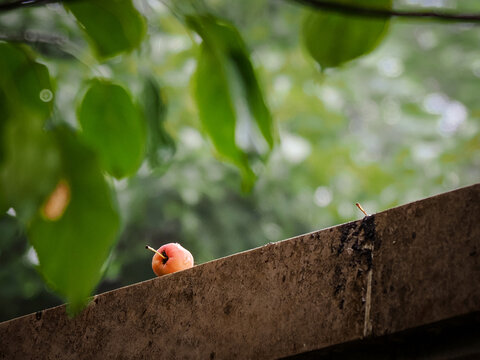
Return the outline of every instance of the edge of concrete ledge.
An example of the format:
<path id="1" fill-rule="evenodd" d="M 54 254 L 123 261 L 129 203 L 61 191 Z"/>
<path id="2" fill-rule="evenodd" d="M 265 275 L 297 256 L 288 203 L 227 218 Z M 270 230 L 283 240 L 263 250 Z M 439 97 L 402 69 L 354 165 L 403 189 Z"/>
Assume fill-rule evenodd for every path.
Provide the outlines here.
<path id="1" fill-rule="evenodd" d="M 358 220 L 301 235 L 198 265 L 188 270 L 135 284 L 98 295 L 78 317 L 70 320 L 65 314 L 64 305 L 0 323 L 0 358 L 66 358 L 78 359 L 95 356 L 103 358 L 141 358 L 158 356 L 178 358 L 250 358 L 267 359 L 284 357 L 325 348 L 333 345 L 391 334 L 442 320 L 480 311 L 480 285 L 471 280 L 480 278 L 480 184 L 475 184 L 377 213 Z"/>

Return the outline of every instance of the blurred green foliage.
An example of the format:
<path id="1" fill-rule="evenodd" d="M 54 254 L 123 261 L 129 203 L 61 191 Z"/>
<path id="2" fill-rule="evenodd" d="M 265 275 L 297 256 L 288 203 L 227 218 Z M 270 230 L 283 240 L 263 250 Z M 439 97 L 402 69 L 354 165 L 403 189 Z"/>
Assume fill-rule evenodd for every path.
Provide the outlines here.
<path id="1" fill-rule="evenodd" d="M 371 213 L 479 181 L 480 169 L 480 109 L 477 101 L 480 73 L 479 29 L 473 25 L 391 20 L 382 43 L 372 52 L 338 68 L 319 70 L 320 59 L 312 59 L 301 38 L 303 21 L 310 10 L 292 3 L 269 0 L 186 2 L 166 3 L 149 0 L 134 2 L 149 28 L 127 34 L 121 48 L 98 51 L 119 33 L 95 37 L 98 31 L 76 26 L 86 21 L 72 9 L 74 16 L 58 4 L 0 14 L 0 36 L 27 43 L 34 51 L 0 42 L 3 49 L 21 57 L 38 69 L 47 67 L 55 85 L 41 85 L 41 89 L 22 85 L 24 71 L 12 78 L 12 72 L 0 71 L 0 136 L 0 179 L 12 186 L 28 186 L 27 195 L 7 190 L 3 182 L 0 191 L 0 210 L 11 208 L 0 220 L 0 321 L 61 303 L 45 286 L 34 266 L 38 266 L 47 280 L 60 272 L 45 270 L 43 266 L 66 269 L 56 290 L 81 304 L 102 273 L 104 277 L 95 292 L 102 292 L 153 277 L 150 254 L 144 250 L 145 243 L 155 247 L 167 242 L 179 242 L 193 253 L 197 264 L 264 244 L 362 217 L 353 204 L 358 201 Z M 90 78 L 99 78 L 130 98 L 115 106 L 115 99 L 105 101 L 107 120 L 139 106 L 147 135 L 143 139 L 139 128 L 126 134 L 113 128 L 116 141 L 128 134 L 123 147 L 106 146 L 109 128 L 102 128 L 106 142 L 90 141 L 81 120 L 82 106 L 93 85 Z M 202 106 L 218 110 L 211 102 L 221 101 L 222 95 L 231 106 L 230 147 L 234 145 L 257 180 L 250 193 L 243 192 L 237 168 L 212 158 L 212 148 L 220 159 L 228 158 L 228 150 L 220 150 L 215 140 L 218 128 L 206 129 Z M 198 3 L 238 33 L 239 39 L 219 44 L 208 57 L 214 56 L 218 67 L 199 74 L 197 59 L 205 60 L 205 34 L 186 28 L 183 13 L 194 14 Z M 20 204 L 39 203 L 61 178 L 71 179 L 72 197 L 62 218 L 53 224 L 37 212 L 25 211 L 1 194 L 18 194 Z M 106 164 L 101 152 L 113 157 L 140 145 L 145 147 L 146 158 L 134 176 L 122 178 L 140 164 L 121 169 L 118 179 L 101 176 Z M 29 106 L 43 127 L 25 127 L 5 81 L 22 86 L 21 102 L 53 105 L 53 113 Z M 461 11 L 480 11 L 478 1 L 394 1 L 395 8 L 421 8 L 425 4 Z M 16 160 L 19 155 L 36 154 L 36 148 L 51 150 L 50 160 L 25 166 L 27 160 Z M 90 99 L 99 104 L 86 108 L 85 122 L 102 116 L 100 95 Z M 213 85 L 223 68 L 222 88 L 228 88 L 216 96 L 200 93 Z M 23 141 L 6 142 L 6 134 L 17 129 Z M 50 88 L 51 96 L 38 102 L 37 93 Z M 242 44 L 236 57 L 227 49 L 238 41 Z M 84 272 L 91 274 L 76 288 L 76 278 Z M 73 135 L 65 126 L 84 131 Z M 60 246 L 53 239 L 71 239 Z M 355 57 L 373 49 L 369 47 L 355 53 Z M 268 150 L 272 139 L 277 139 L 272 151 Z M 107 183 L 117 191 L 109 193 Z M 120 237 L 113 248 L 116 233 Z"/>

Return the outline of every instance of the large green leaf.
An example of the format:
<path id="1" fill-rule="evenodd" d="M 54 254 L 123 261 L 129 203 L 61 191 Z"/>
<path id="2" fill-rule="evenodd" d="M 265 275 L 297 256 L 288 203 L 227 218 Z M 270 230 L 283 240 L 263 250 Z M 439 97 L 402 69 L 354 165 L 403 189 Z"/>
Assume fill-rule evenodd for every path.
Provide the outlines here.
<path id="1" fill-rule="evenodd" d="M 0 207 L 13 206 L 23 220 L 28 220 L 38 207 L 43 199 L 53 188 L 58 179 L 59 163 L 59 152 L 50 134 L 44 130 L 44 124 L 50 114 L 53 95 L 48 72 L 46 67 L 34 61 L 33 57 L 27 48 L 4 43 L 0 43 L 0 111 Z"/>
<path id="2" fill-rule="evenodd" d="M 195 17 L 191 16 L 187 17 L 187 22 L 191 28 L 195 30 L 203 39 L 203 46 L 209 49 L 217 58 L 221 63 L 223 68 L 232 68 L 235 73 L 227 71 L 227 77 L 228 85 L 231 89 L 236 86 L 232 83 L 236 81 L 240 82 L 241 93 L 237 94 L 246 98 L 249 112 L 252 119 L 257 125 L 271 149 L 273 146 L 273 123 L 270 112 L 266 105 L 253 67 L 251 63 L 249 53 L 243 40 L 240 34 L 234 25 L 225 20 L 219 19 L 209 15 Z"/>
<path id="3" fill-rule="evenodd" d="M 166 130 L 164 125 L 166 118 L 167 105 L 161 89 L 156 80 L 152 77 L 146 77 L 144 84 L 143 95 L 142 100 L 145 117 L 147 121 L 147 157 L 150 165 L 155 168 L 166 164 L 170 161 L 176 150 L 174 141 Z"/>
<path id="4" fill-rule="evenodd" d="M 70 310 L 74 313 L 82 308 L 101 276 L 101 269 L 115 240 L 119 224 L 119 219 L 112 198 L 111 190 L 107 184 L 95 155 L 92 151 L 80 143 L 73 133 L 65 129 L 57 130 L 56 139 L 62 152 L 62 182 L 68 189 L 68 196 L 63 205 L 63 215 L 58 219 L 53 219 L 39 213 L 33 221 L 28 230 L 28 236 L 37 253 L 39 260 L 39 269 L 48 284 L 58 293 L 66 297 L 69 302 Z"/>
<path id="5" fill-rule="evenodd" d="M 60 158 L 58 149 L 50 133 L 45 131 L 37 122 L 32 122 L 19 118 L 7 123 L 2 134 L 5 152 L 4 162 L 0 166 L 0 193 L 8 205 L 14 207 L 19 215 L 26 221 L 30 218 L 43 200 L 53 188 L 58 179 Z"/>
<path id="6" fill-rule="evenodd" d="M 216 149 L 220 155 L 237 166 L 242 172 L 245 187 L 249 189 L 252 185 L 255 177 L 248 163 L 246 155 L 237 147 L 235 140 L 235 122 L 236 120 L 235 111 L 230 94 L 229 86 L 227 76 L 224 69 L 218 59 L 208 48 L 202 47 L 198 61 L 197 68 L 194 79 L 194 94 L 199 111 L 199 116 L 204 129 L 210 137 Z"/>
<path id="7" fill-rule="evenodd" d="M 269 147 L 273 147 L 273 124 L 271 115 L 266 105 L 244 42 L 236 28 L 227 21 L 218 19 L 210 15 L 190 16 L 186 18 L 188 25 L 202 37 L 203 41 L 200 48 L 197 70 L 194 79 L 194 92 L 202 124 L 220 154 L 235 164 L 242 170 L 247 186 L 253 183 L 254 177 L 245 155 L 235 142 L 236 138 L 236 125 L 240 112 L 245 113 L 241 108 L 242 101 L 239 97 L 244 98 L 247 107 L 248 121 L 256 125 Z"/>
<path id="8" fill-rule="evenodd" d="M 94 80 L 87 91 L 78 111 L 78 118 L 82 128 L 82 135 L 89 144 L 98 151 L 104 167 L 109 173 L 118 178 L 122 178 L 135 172 L 141 164 L 145 151 L 145 122 L 138 108 L 133 102 L 131 97 L 123 87 L 106 81 Z"/>
<path id="9" fill-rule="evenodd" d="M 34 116 L 36 121 L 44 122 L 46 118 L 50 115 L 53 105 L 53 91 L 47 67 L 36 62 L 30 49 L 24 46 L 14 45 L 0 41 L 0 84 L 0 88 L 2 99 L 2 105 L 8 109 L 8 114 L 16 117 L 25 116 Z M 0 116 L 6 121 L 7 114 L 3 112 Z"/>
<path id="10" fill-rule="evenodd" d="M 362 17 L 358 17 L 323 11 L 311 11 L 306 16 L 303 23 L 303 36 L 305 45 L 311 56 L 319 63 L 322 68 L 329 68 L 336 67 L 344 63 L 366 54 L 375 49 L 379 44 L 385 35 L 389 24 L 389 19 Z M 337 0 L 334 2 L 356 5 L 366 7 L 388 9 L 392 7 L 392 0 L 370 0 L 366 1 L 358 0 Z"/>
<path id="11" fill-rule="evenodd" d="M 7 119 L 9 118 L 9 112 L 6 99 L 6 95 L 1 87 L 0 88 L 0 142 L 0 167 L 5 157 L 4 142 L 4 137 L 5 127 L 7 123 Z M 0 195 L 0 204 L 1 202 L 2 197 Z"/>
<path id="12" fill-rule="evenodd" d="M 261 91 L 252 65 L 248 57 L 246 57 L 244 52 L 232 52 L 231 58 L 239 75 L 241 81 L 244 94 L 243 94 L 246 98 L 249 109 L 261 132 L 264 138 L 267 142 L 270 148 L 272 148 L 274 143 L 273 134 L 273 121 L 269 110 L 266 105 Z"/>
<path id="13" fill-rule="evenodd" d="M 132 50 L 140 44 L 146 32 L 146 24 L 144 18 L 134 7 L 131 0 L 79 0 L 70 2 L 64 6 L 72 12 L 84 30 L 91 45 L 100 58 L 106 58 L 114 56 L 122 52 L 127 52 Z"/>

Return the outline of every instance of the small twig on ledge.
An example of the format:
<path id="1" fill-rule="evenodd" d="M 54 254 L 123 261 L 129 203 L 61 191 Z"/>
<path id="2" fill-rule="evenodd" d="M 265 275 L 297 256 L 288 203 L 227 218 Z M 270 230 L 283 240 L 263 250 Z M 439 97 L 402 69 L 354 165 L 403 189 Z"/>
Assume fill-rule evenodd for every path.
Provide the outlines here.
<path id="1" fill-rule="evenodd" d="M 360 211 L 367 217 L 369 216 L 368 214 L 363 208 L 360 203 L 356 202 L 358 203 L 355 204 Z"/>
<path id="2" fill-rule="evenodd" d="M 393 17 L 414 18 L 421 20 L 435 19 L 439 20 L 457 22 L 467 22 L 476 23 L 480 22 L 480 13 L 467 14 L 442 12 L 428 11 L 415 11 L 399 10 L 365 7 L 323 0 L 290 0 L 316 9 L 339 13 L 343 14 L 374 18 L 389 18 Z"/>

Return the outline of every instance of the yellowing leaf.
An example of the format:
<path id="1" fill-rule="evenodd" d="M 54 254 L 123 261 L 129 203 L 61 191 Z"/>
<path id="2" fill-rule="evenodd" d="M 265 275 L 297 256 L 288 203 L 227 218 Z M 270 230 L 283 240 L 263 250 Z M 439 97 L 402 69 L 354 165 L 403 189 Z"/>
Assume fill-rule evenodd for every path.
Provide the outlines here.
<path id="1" fill-rule="evenodd" d="M 61 179 L 54 190 L 50 195 L 45 203 L 42 208 L 42 214 L 44 218 L 48 220 L 55 221 L 61 218 L 67 207 L 69 203 L 70 199 L 70 187 L 68 183 L 65 179 Z"/>
<path id="2" fill-rule="evenodd" d="M 66 298 L 71 312 L 76 313 L 84 306 L 101 276 L 101 269 L 116 238 L 119 223 L 119 219 L 112 196 L 112 192 L 105 180 L 95 154 L 81 143 L 71 131 L 59 128 L 56 132 L 56 139 L 62 154 L 62 181 L 48 201 L 58 201 L 59 205 L 50 215 L 58 215 L 61 209 L 64 214 L 54 221 L 39 212 L 28 229 L 28 236 L 37 253 L 39 260 L 39 270 L 51 288 Z"/>

